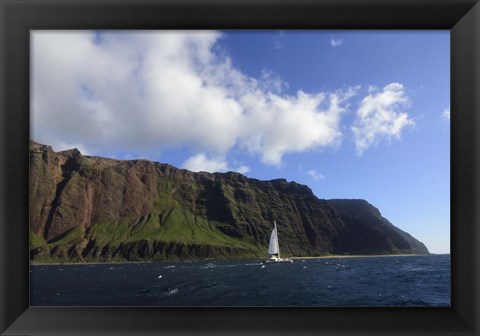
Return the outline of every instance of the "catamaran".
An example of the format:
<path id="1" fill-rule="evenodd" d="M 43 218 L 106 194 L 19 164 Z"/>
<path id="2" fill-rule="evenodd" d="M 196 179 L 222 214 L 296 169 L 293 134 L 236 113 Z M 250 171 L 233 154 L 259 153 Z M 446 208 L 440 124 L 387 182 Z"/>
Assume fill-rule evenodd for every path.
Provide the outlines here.
<path id="1" fill-rule="evenodd" d="M 274 223 L 274 227 L 270 236 L 268 251 L 270 258 L 265 261 L 268 262 L 292 262 L 294 261 L 288 258 L 282 258 L 280 257 L 280 253 L 278 239 L 277 226 L 275 220 Z"/>

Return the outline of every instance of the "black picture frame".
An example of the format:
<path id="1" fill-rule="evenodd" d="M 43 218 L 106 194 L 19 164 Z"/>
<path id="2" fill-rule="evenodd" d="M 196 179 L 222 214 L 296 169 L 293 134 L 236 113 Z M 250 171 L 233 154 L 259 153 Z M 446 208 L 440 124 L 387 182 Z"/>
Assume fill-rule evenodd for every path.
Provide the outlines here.
<path id="1" fill-rule="evenodd" d="M 103 0 L 95 1 L 62 0 L 0 0 L 1 48 L 0 91 L 0 332 L 4 335 L 288 335 L 479 335 L 479 262 L 479 243 L 480 89 L 480 4 L 474 0 L 298 0 L 196 0 Z M 28 201 L 29 143 L 29 34 L 30 29 L 167 29 L 449 29 L 451 33 L 451 215 L 452 306 L 448 308 L 180 308 L 125 308 L 29 307 Z"/>

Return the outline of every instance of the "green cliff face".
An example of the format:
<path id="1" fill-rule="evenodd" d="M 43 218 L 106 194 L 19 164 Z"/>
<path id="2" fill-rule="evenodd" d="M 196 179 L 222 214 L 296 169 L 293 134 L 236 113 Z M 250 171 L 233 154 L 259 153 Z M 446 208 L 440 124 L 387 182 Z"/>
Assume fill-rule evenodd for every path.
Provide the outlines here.
<path id="1" fill-rule="evenodd" d="M 371 205 L 361 200 L 319 200 L 307 186 L 281 179 L 266 181 L 251 179 L 237 173 L 194 173 L 165 164 L 141 160 L 122 161 L 81 155 L 77 149 L 55 153 L 50 147 L 31 142 L 30 152 L 30 256 L 35 261 L 146 261 L 200 259 L 207 258 L 265 258 L 273 220 L 277 220 L 281 253 L 286 256 L 314 256 L 326 254 L 360 254 L 429 253 L 424 245 L 391 224 Z"/>

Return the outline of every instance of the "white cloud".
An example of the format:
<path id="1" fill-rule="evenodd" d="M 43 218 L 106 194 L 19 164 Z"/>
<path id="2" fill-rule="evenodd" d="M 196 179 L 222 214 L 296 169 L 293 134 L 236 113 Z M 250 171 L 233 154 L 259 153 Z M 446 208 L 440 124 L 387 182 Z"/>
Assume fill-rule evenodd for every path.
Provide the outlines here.
<path id="1" fill-rule="evenodd" d="M 343 42 L 343 40 L 341 39 L 336 39 L 332 37 L 330 40 L 330 42 L 331 46 L 335 48 L 336 47 L 340 46 Z"/>
<path id="2" fill-rule="evenodd" d="M 402 133 L 407 126 L 414 126 L 414 121 L 410 119 L 407 113 L 400 109 L 408 107 L 409 103 L 404 91 L 403 85 L 399 83 L 391 83 L 384 87 L 382 91 L 372 92 L 361 101 L 359 109 L 357 111 L 355 124 L 352 128 L 356 143 L 357 154 L 360 155 L 370 146 L 375 145 L 384 140 L 390 141 L 393 139 L 399 139 Z"/>
<path id="3" fill-rule="evenodd" d="M 447 120 L 450 120 L 450 107 L 449 107 L 445 109 L 444 110 L 442 114 L 442 117 Z"/>
<path id="4" fill-rule="evenodd" d="M 206 153 L 200 153 L 193 156 L 188 159 L 183 163 L 182 167 L 191 171 L 198 172 L 202 171 L 209 172 L 224 172 L 228 171 L 227 163 L 224 159 L 207 157 Z"/>
<path id="5" fill-rule="evenodd" d="M 249 172 L 250 172 L 250 167 L 243 165 L 233 170 L 241 174 L 245 174 Z"/>
<path id="6" fill-rule="evenodd" d="M 280 165 L 285 154 L 336 146 L 342 141 L 340 122 L 349 100 L 356 91 L 352 89 L 329 92 L 306 93 L 301 91 L 292 96 L 281 92 L 288 86 L 277 75 L 266 72 L 261 79 L 251 78 L 234 67 L 230 59 L 217 51 L 221 33 L 213 31 L 190 32 L 186 31 L 138 32 L 104 32 L 98 33 L 82 31 L 34 31 L 32 35 L 32 139 L 54 146 L 61 143 L 76 144 L 92 154 L 121 151 L 144 157 L 168 149 L 186 149 L 196 153 L 205 153 L 214 158 L 225 158 L 234 147 L 257 156 L 266 164 Z"/>
<path id="7" fill-rule="evenodd" d="M 191 171 L 196 172 L 204 171 L 213 173 L 214 172 L 221 172 L 234 171 L 243 174 L 249 173 L 250 169 L 248 166 L 243 165 L 237 168 L 230 168 L 225 158 L 217 157 L 212 157 L 204 153 L 199 153 L 187 159 L 182 165 L 182 167 Z"/>
<path id="8" fill-rule="evenodd" d="M 283 157 L 286 153 L 302 152 L 307 150 L 339 146 L 342 136 L 340 128 L 341 115 L 346 109 L 346 103 L 357 91 L 352 88 L 347 90 L 330 93 L 320 93 L 312 95 L 299 91 L 296 96 L 286 97 L 271 94 L 263 95 L 258 93 L 242 97 L 242 103 L 249 111 L 255 111 L 255 114 L 247 114 L 244 120 L 245 124 L 241 145 L 249 151 L 260 154 L 262 162 L 273 165 L 280 165 Z"/>
<path id="9" fill-rule="evenodd" d="M 288 89 L 289 87 L 288 83 L 281 79 L 277 74 L 272 71 L 267 70 L 263 69 L 261 74 L 261 78 L 260 85 L 263 91 L 268 92 L 279 94 Z"/>
<path id="10" fill-rule="evenodd" d="M 311 177 L 316 181 L 320 180 L 324 180 L 325 179 L 324 175 L 323 175 L 319 173 L 315 170 L 311 170 L 307 171 L 307 174 Z"/>
<path id="11" fill-rule="evenodd" d="M 54 147 L 53 145 L 52 147 L 54 151 L 61 151 L 70 150 L 74 148 L 78 149 L 82 155 L 90 155 L 87 149 L 81 145 L 79 144 L 66 143 L 62 142 L 57 142 Z"/>

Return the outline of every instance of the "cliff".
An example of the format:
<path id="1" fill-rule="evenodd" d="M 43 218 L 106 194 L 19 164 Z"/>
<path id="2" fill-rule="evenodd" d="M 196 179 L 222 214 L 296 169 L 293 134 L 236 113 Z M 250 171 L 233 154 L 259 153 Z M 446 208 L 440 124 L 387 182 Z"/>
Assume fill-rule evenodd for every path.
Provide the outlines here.
<path id="1" fill-rule="evenodd" d="M 249 178 L 237 173 L 195 173 L 166 164 L 140 160 L 123 161 L 83 155 L 76 149 L 54 153 L 51 147 L 30 142 L 30 255 L 33 260 L 93 261 L 178 260 L 205 258 L 264 258 L 273 220 L 277 221 L 282 254 L 294 256 L 312 256 L 326 254 L 366 254 L 429 253 L 424 245 L 383 218 L 378 210 L 364 200 L 322 200 L 317 198 L 307 186 L 280 179 L 264 181 Z"/>

